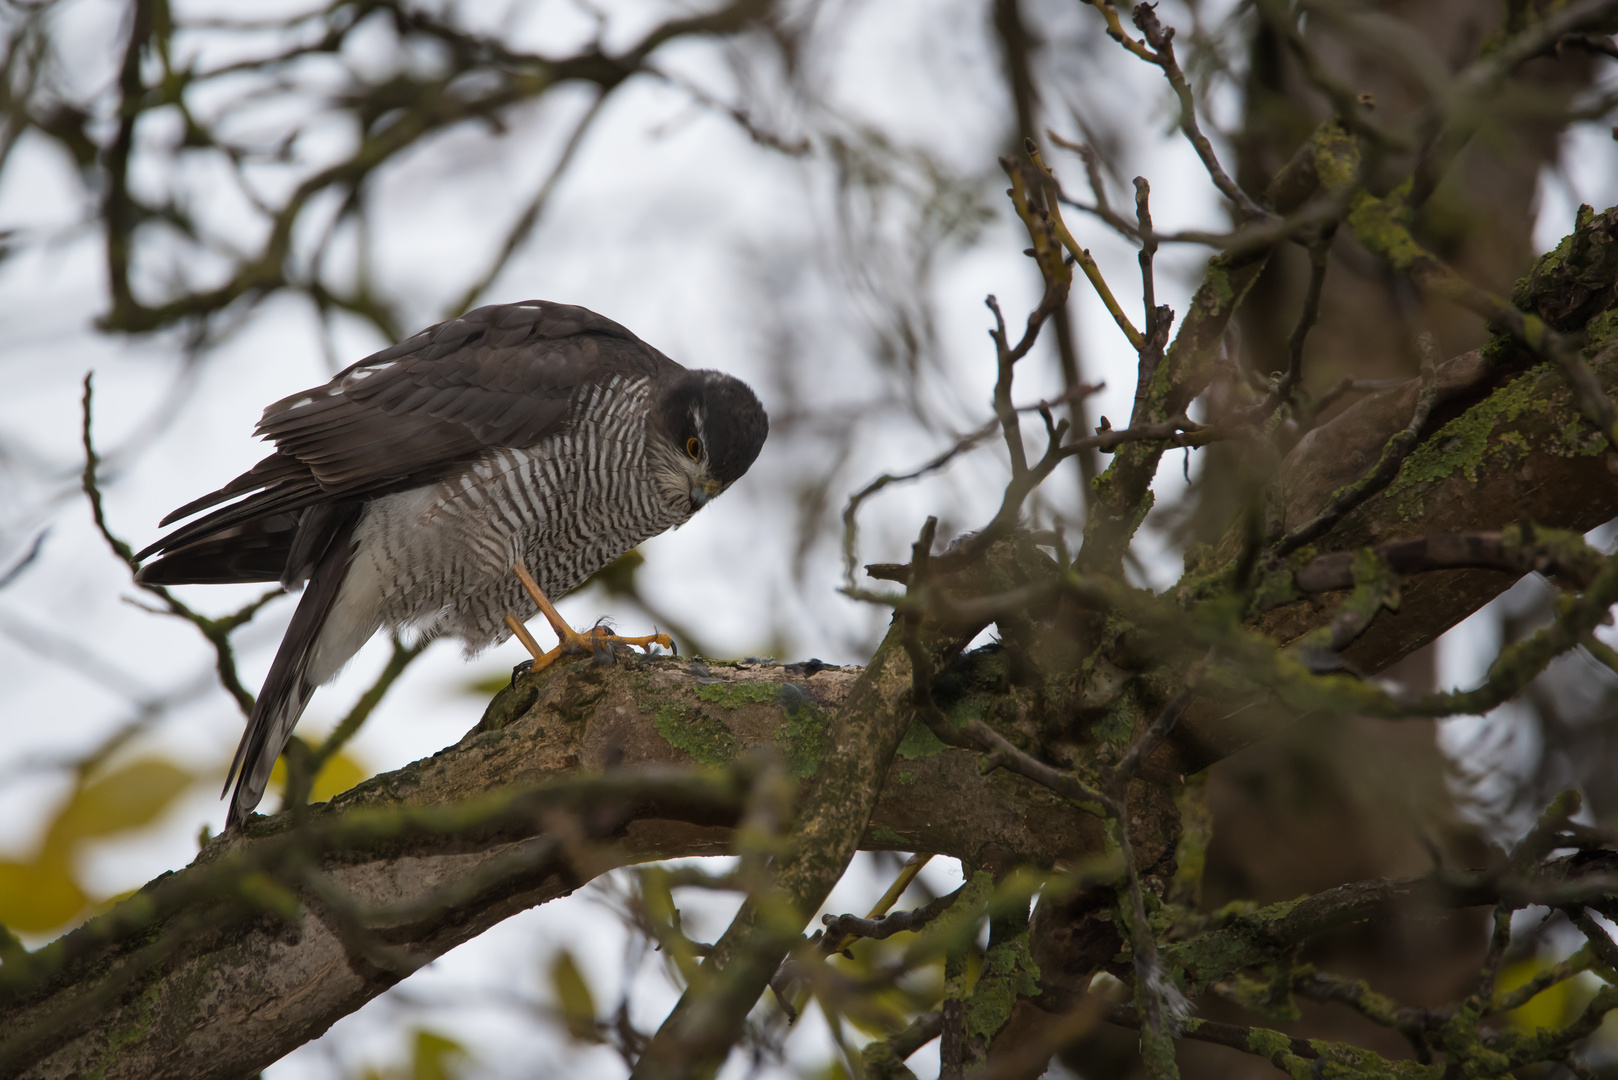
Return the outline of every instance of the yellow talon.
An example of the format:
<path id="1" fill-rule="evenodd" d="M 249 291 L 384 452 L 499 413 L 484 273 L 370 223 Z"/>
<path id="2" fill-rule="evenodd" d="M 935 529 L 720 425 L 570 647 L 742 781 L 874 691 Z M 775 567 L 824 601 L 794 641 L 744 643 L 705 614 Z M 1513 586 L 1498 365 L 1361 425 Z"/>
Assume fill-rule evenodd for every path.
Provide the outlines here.
<path id="1" fill-rule="evenodd" d="M 591 653 L 617 645 L 638 646 L 649 654 L 654 644 L 674 652 L 678 652 L 670 635 L 659 633 L 637 637 L 622 637 L 613 634 L 604 627 L 597 626 L 582 634 L 572 629 L 561 617 L 520 560 L 512 569 L 560 640 L 553 650 L 543 651 L 524 625 L 512 614 L 506 614 L 503 621 L 534 658 L 529 671 L 541 671 L 565 654 Z"/>

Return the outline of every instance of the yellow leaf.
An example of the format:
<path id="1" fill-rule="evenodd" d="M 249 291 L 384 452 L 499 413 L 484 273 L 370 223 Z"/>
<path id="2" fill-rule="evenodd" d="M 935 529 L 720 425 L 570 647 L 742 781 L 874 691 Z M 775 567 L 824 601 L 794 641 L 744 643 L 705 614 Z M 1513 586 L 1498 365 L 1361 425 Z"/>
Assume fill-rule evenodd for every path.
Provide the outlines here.
<path id="1" fill-rule="evenodd" d="M 355 786 L 372 775 L 371 771 L 345 751 L 340 751 L 326 762 L 312 784 L 309 799 L 310 803 L 325 802 Z M 266 790 L 284 796 L 287 772 L 284 756 L 276 758 Z"/>
<path id="2" fill-rule="evenodd" d="M 189 772 L 167 761 L 147 758 L 132 762 L 99 779 L 80 786 L 60 812 L 47 833 L 45 848 L 47 854 L 61 854 L 83 839 L 102 837 L 143 827 L 157 818 L 190 784 L 193 778 Z"/>
<path id="3" fill-rule="evenodd" d="M 58 858 L 45 858 L 33 863 L 0 861 L 0 922 L 15 932 L 37 934 L 55 929 L 70 921 L 84 909 L 87 899 L 70 874 L 66 860 Z"/>
<path id="4" fill-rule="evenodd" d="M 680 913 L 674 902 L 666 870 L 654 866 L 645 868 L 640 872 L 641 904 L 647 919 L 657 927 L 667 928 L 667 933 L 660 932 L 657 937 L 664 942 L 668 959 L 673 963 L 681 978 L 688 984 L 696 977 L 698 966 L 695 953 L 681 930 Z"/>
<path id="5" fill-rule="evenodd" d="M 417 1028 L 415 1032 L 415 1041 L 412 1066 L 413 1080 L 454 1080 L 459 1070 L 454 1067 L 457 1062 L 466 1058 L 469 1054 L 464 1047 L 454 1040 L 426 1029 Z"/>
<path id="6" fill-rule="evenodd" d="M 556 956 L 550 968 L 552 987 L 562 1011 L 564 1020 L 570 1035 L 576 1040 L 596 1042 L 600 1040 L 596 1030 L 596 1007 L 589 987 L 570 952 L 563 948 Z"/>
<path id="7" fill-rule="evenodd" d="M 1570 1021 L 1579 1004 L 1573 1000 L 1577 980 L 1564 980 L 1538 993 L 1526 1003 L 1509 1014 L 1512 1023 L 1521 1029 L 1530 1032 L 1540 1028 L 1552 1029 L 1560 1027 Z M 1520 987 L 1542 972 L 1555 965 L 1553 960 L 1534 956 L 1504 966 L 1497 978 L 1497 995 Z"/>
<path id="8" fill-rule="evenodd" d="M 314 781 L 310 796 L 311 802 L 325 802 L 352 788 L 370 776 L 370 772 L 356 759 L 344 751 L 340 751 L 324 764 Z"/>
<path id="9" fill-rule="evenodd" d="M 666 925 L 671 924 L 675 916 L 675 907 L 666 871 L 660 867 L 645 867 L 640 873 L 641 901 L 647 916 L 651 919 Z"/>

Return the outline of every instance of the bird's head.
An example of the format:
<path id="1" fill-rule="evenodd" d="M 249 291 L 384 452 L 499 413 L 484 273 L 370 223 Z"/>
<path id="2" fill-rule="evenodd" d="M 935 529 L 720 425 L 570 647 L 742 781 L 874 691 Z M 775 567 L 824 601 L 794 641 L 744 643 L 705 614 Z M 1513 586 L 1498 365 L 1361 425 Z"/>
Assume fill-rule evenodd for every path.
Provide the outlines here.
<path id="1" fill-rule="evenodd" d="M 768 432 L 768 417 L 756 396 L 745 383 L 722 372 L 689 371 L 671 385 L 655 403 L 648 432 L 648 446 L 658 487 L 669 502 L 695 512 L 742 476 L 758 456 Z"/>

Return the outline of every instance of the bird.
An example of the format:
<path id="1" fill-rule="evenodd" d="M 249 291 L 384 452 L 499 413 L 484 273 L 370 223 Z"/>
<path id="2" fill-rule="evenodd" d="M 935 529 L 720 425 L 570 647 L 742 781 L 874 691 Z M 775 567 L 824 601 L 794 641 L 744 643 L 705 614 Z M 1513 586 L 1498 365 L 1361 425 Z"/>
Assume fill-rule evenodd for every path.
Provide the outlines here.
<path id="1" fill-rule="evenodd" d="M 686 369 L 617 323 L 582 307 L 538 300 L 481 307 L 430 327 L 343 370 L 326 383 L 269 404 L 254 431 L 275 449 L 246 473 L 165 516 L 159 527 L 194 517 L 138 553 L 138 582 L 165 585 L 275 581 L 302 594 L 252 710 L 224 786 L 231 796 L 226 829 L 241 829 L 264 795 L 272 768 L 312 696 L 380 629 L 459 637 L 469 655 L 516 635 L 541 669 L 564 654 L 630 645 L 674 647 L 666 634 L 621 639 L 600 627 L 581 635 L 566 624 L 550 603 L 641 542 L 681 524 L 740 478 L 758 457 L 768 433 L 768 415 L 748 384 L 724 372 Z M 543 613 L 560 641 L 545 653 L 522 624 Z"/>

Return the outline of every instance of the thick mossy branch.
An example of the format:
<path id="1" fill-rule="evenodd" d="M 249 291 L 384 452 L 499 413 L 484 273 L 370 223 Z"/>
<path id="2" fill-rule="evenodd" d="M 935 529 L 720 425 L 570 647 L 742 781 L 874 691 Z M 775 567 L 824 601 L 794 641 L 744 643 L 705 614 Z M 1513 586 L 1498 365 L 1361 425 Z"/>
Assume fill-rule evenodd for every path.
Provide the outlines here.
<path id="1" fill-rule="evenodd" d="M 1035 866 L 1069 863 L 1104 849 L 1100 822 L 1037 785 L 1003 771 L 982 775 L 979 754 L 903 739 L 911 725 L 909 665 L 897 646 L 870 669 L 650 660 L 603 668 L 579 661 L 516 682 L 492 701 L 482 722 L 458 744 L 406 768 L 371 779 L 327 805 L 252 820 L 243 835 L 215 839 L 190 867 L 156 880 L 130 900 L 19 964 L 1 966 L 8 998 L 0 1005 L 0 1050 L 6 1075 L 148 1076 L 170 1068 L 192 1077 L 240 1076 L 268 1065 L 396 982 L 399 977 L 516 912 L 570 892 L 601 872 L 630 862 L 733 852 L 738 803 L 632 793 L 642 771 L 724 766 L 712 778 L 675 774 L 698 790 L 723 789 L 730 765 L 772 758 L 804 787 L 796 828 L 805 841 L 808 880 L 829 888 L 856 847 L 935 851 L 974 861 L 990 849 Z M 976 589 L 1016 585 L 998 545 L 973 572 L 993 571 Z M 1141 833 L 1154 852 L 1171 843 L 1166 813 L 1152 813 Z M 511 791 L 552 789 L 576 792 L 571 802 L 512 803 Z M 940 655 L 960 648 L 977 627 L 960 623 L 933 638 Z M 815 787 L 836 813 L 811 829 Z M 793 916 L 807 921 L 820 901 L 807 893 Z"/>
<path id="2" fill-rule="evenodd" d="M 1533 306 L 1533 274 L 1520 289 L 1522 296 L 1510 302 L 1470 282 L 1417 241 L 1410 229 L 1414 214 L 1411 185 L 1407 182 L 1381 198 L 1359 188 L 1359 149 L 1353 138 L 1320 140 L 1316 168 L 1329 188 L 1353 189 L 1346 219 L 1358 241 L 1424 290 L 1470 310 L 1511 335 L 1519 344 L 1559 367 L 1581 415 L 1618 450 L 1618 417 L 1607 393 L 1587 363 L 1576 331 L 1580 324 L 1573 321 L 1581 305 L 1562 306 L 1575 298 L 1569 295 L 1555 309 L 1563 315 L 1562 327 L 1544 319 Z M 1610 210 L 1597 225 L 1589 208 L 1581 206 L 1574 236 L 1563 244 L 1598 279 L 1611 248 L 1618 223 Z M 1540 283 L 1568 285 L 1568 275 L 1546 273 Z M 1545 259 L 1560 259 L 1561 247 Z"/>
<path id="3" fill-rule="evenodd" d="M 1281 643 L 1293 642 L 1330 621 L 1352 583 L 1353 552 L 1366 546 L 1399 560 L 1396 572 L 1423 571 L 1405 579 L 1398 611 L 1384 610 L 1345 652 L 1344 660 L 1359 672 L 1374 673 L 1433 640 L 1533 568 L 1575 585 L 1590 580 L 1587 559 L 1567 567 L 1531 546 L 1511 552 L 1488 537 L 1533 522 L 1540 537 L 1583 533 L 1618 516 L 1618 455 L 1581 413 L 1566 380 L 1553 365 L 1539 364 L 1507 334 L 1483 349 L 1439 364 L 1432 420 L 1390 484 L 1343 516 L 1314 548 L 1303 548 L 1285 569 L 1299 577 L 1258 591 L 1256 628 Z M 1575 232 L 1538 261 L 1513 294 L 1515 302 L 1566 333 L 1582 333 L 1591 371 L 1607 393 L 1618 389 L 1618 309 L 1618 207 L 1601 213 L 1581 211 Z M 1422 383 L 1417 379 L 1368 396 L 1304 437 L 1283 463 L 1276 483 L 1278 527 L 1285 532 L 1317 518 L 1328 505 L 1372 471 L 1391 437 L 1408 427 Z M 1228 722 L 1210 710 L 1194 708 L 1175 736 L 1177 767 L 1190 771 L 1256 740 L 1288 718 L 1258 709 L 1243 722 Z M 1215 551 L 1192 551 L 1178 592 L 1189 602 L 1204 602 L 1229 588 L 1247 539 L 1237 525 Z"/>

